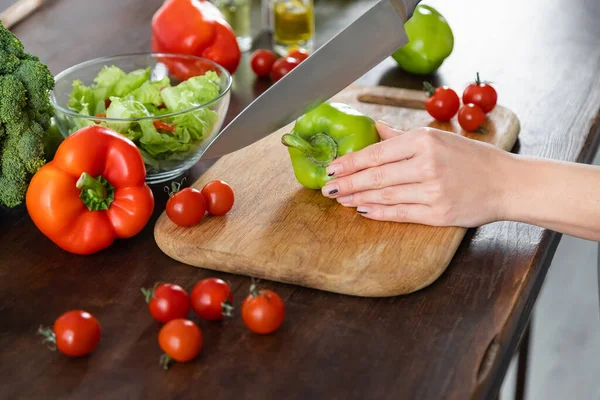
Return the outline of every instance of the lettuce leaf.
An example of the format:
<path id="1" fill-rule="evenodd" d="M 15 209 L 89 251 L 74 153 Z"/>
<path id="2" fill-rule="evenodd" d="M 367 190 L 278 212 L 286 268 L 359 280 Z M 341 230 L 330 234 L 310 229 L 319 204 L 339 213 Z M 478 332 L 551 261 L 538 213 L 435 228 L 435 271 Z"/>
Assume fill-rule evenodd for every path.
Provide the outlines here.
<path id="1" fill-rule="evenodd" d="M 148 111 L 142 103 L 134 100 L 123 100 L 117 97 L 110 97 L 111 103 L 106 112 L 106 118 L 125 119 L 142 118 L 150 115 Z M 121 122 L 107 121 L 106 123 L 108 127 L 118 132 L 123 134 L 127 133 L 132 124 L 132 121 L 125 121 Z"/>
<path id="2" fill-rule="evenodd" d="M 158 107 L 163 103 L 160 93 L 162 88 L 170 87 L 170 81 L 168 77 L 164 77 L 163 79 L 156 81 L 146 81 L 138 88 L 129 93 L 128 97 L 134 100 L 141 102 L 147 106 L 151 104 Z"/>
<path id="3" fill-rule="evenodd" d="M 166 88 L 160 92 L 161 97 L 168 109 L 173 112 L 185 110 L 194 107 L 211 100 L 218 96 L 219 92 L 219 76 L 213 71 L 208 71 L 205 75 L 192 77 L 189 79 L 178 84 L 177 86 Z"/>

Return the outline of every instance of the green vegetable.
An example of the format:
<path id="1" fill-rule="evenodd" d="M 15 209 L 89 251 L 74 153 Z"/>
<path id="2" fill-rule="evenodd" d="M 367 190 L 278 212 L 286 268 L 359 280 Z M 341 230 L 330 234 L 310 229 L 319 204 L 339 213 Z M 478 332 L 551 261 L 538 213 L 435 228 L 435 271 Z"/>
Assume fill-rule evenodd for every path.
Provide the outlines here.
<path id="1" fill-rule="evenodd" d="M 297 120 L 292 131 L 288 134 L 283 135 L 282 142 L 288 149 L 296 179 L 305 187 L 311 189 L 320 189 L 331 179 L 326 172 L 326 167 L 337 157 L 362 149 L 380 140 L 374 120 L 362 114 L 346 104 L 326 102 L 311 110 Z"/>
<path id="2" fill-rule="evenodd" d="M 106 126 L 122 134 L 134 142 L 139 147 L 147 165 L 156 166 L 156 160 L 178 160 L 183 159 L 210 134 L 218 118 L 217 113 L 205 106 L 193 111 L 161 119 L 161 121 L 174 126 L 175 132 L 164 132 L 156 128 L 152 120 L 134 120 L 146 117 L 165 115 L 194 108 L 213 99 L 219 95 L 220 87 L 220 77 L 213 71 L 208 71 L 204 75 L 192 77 L 172 87 L 169 78 L 165 77 L 159 80 L 150 80 L 150 69 L 135 70 L 127 74 L 115 66 L 105 66 L 94 80 L 93 84 L 88 87 L 79 81 L 73 82 L 68 105 L 75 111 L 88 116 L 103 114 L 110 119 L 134 119 L 130 121 L 101 121 L 100 125 Z M 95 123 L 93 119 L 77 118 L 70 130 L 75 131 L 83 126 Z M 106 108 L 107 98 L 111 104 Z"/>
<path id="3" fill-rule="evenodd" d="M 413 15 L 405 24 L 405 28 L 409 41 L 406 45 L 396 51 L 392 55 L 400 67 L 412 74 L 425 75 L 431 74 L 437 70 L 448 56 L 452 53 L 454 41 L 453 33 L 446 19 L 436 10 L 433 7 L 425 5 L 418 5 L 415 9 Z"/>
<path id="4" fill-rule="evenodd" d="M 36 57 L 25 52 L 21 41 L 0 23 L 0 204 L 9 207 L 16 207 L 24 201 L 29 182 L 34 173 L 46 163 L 45 149 L 52 153 L 53 144 L 46 140 L 46 132 L 51 126 L 51 119 L 54 111 L 49 99 L 49 92 L 54 86 L 54 79 L 49 69 Z"/>

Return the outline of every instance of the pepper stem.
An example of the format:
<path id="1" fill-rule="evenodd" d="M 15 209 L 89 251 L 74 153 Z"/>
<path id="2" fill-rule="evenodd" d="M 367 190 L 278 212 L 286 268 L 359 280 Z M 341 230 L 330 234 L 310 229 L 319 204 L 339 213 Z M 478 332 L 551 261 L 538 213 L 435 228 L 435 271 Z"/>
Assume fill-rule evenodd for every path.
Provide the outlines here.
<path id="1" fill-rule="evenodd" d="M 80 198 L 90 211 L 107 210 L 109 209 L 110 205 L 114 200 L 114 188 L 106 179 L 101 176 L 94 178 L 84 171 L 81 175 L 76 184 L 77 189 L 81 189 Z"/>
<path id="2" fill-rule="evenodd" d="M 308 141 L 300 136 L 292 134 L 284 134 L 281 140 L 284 145 L 288 147 L 294 148 L 304 153 L 317 165 L 325 167 L 329 165 L 337 156 L 338 145 L 331 137 L 324 133 L 319 133 L 312 136 Z"/>

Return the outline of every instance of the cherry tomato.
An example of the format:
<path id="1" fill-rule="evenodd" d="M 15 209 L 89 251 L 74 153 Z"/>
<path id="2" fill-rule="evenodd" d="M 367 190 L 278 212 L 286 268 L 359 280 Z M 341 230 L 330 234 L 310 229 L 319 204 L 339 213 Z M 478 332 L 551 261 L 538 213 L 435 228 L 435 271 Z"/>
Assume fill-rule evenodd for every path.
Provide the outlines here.
<path id="1" fill-rule="evenodd" d="M 283 322 L 285 314 L 285 309 L 284 304 L 280 297 L 272 291 L 267 289 L 258 290 L 254 283 L 250 289 L 250 295 L 244 301 L 242 305 L 242 318 L 246 326 L 252 331 L 259 334 L 268 334 L 273 332 L 280 327 Z"/>
<path id="2" fill-rule="evenodd" d="M 271 73 L 271 78 L 275 83 L 282 78 L 298 65 L 301 63 L 298 59 L 290 57 L 285 57 L 277 60 L 273 65 Z"/>
<path id="3" fill-rule="evenodd" d="M 425 87 L 430 96 L 426 101 L 426 110 L 432 117 L 439 121 L 449 121 L 457 112 L 460 106 L 460 99 L 454 90 L 446 86 L 438 87 L 434 89 L 432 85 L 428 83 L 425 83 Z"/>
<path id="4" fill-rule="evenodd" d="M 173 194 L 166 203 L 166 211 L 167 215 L 172 222 L 180 226 L 187 227 L 195 225 L 205 216 L 206 210 L 206 201 L 200 190 L 188 187 Z"/>
<path id="5" fill-rule="evenodd" d="M 302 49 L 295 49 L 288 54 L 288 57 L 294 58 L 300 61 L 301 62 L 305 60 L 305 59 L 309 57 L 309 53 L 306 50 Z"/>
<path id="6" fill-rule="evenodd" d="M 220 320 L 225 316 L 231 316 L 233 298 L 233 294 L 228 284 L 223 280 L 216 278 L 207 278 L 197 283 L 194 287 L 191 293 L 191 302 L 194 312 L 200 317 L 207 320 L 215 321 Z"/>
<path id="7" fill-rule="evenodd" d="M 158 336 L 159 347 L 167 354 L 161 358 L 161 364 L 166 370 L 172 361 L 183 363 L 191 361 L 198 356 L 203 344 L 203 339 L 201 329 L 193 322 L 186 319 L 175 319 L 166 323 L 161 329 Z"/>
<path id="8" fill-rule="evenodd" d="M 458 121 L 460 125 L 465 131 L 472 132 L 476 131 L 484 124 L 485 120 L 485 114 L 483 110 L 478 106 L 474 104 L 467 104 L 460 108 L 458 115 Z"/>
<path id="9" fill-rule="evenodd" d="M 167 131 L 172 133 L 175 132 L 176 126 L 159 120 L 153 120 L 153 124 L 156 129 L 158 130 L 162 130 Z"/>
<path id="10" fill-rule="evenodd" d="M 182 318 L 186 317 L 190 309 L 190 299 L 186 291 L 178 285 L 170 284 L 161 284 L 152 289 L 142 289 L 142 293 L 146 296 L 146 301 L 149 305 L 149 310 L 153 317 L 158 321 L 164 323 L 174 319 Z"/>
<path id="11" fill-rule="evenodd" d="M 219 216 L 224 215 L 233 207 L 234 201 L 234 194 L 232 188 L 225 182 L 220 180 L 216 180 L 208 183 L 204 186 L 201 192 L 205 198 L 207 210 L 211 215 Z"/>
<path id="12" fill-rule="evenodd" d="M 495 106 L 497 102 L 497 92 L 492 86 L 487 83 L 481 82 L 477 72 L 476 81 L 468 86 L 463 93 L 462 99 L 464 104 L 468 104 L 471 103 L 477 105 L 486 113 L 490 112 Z"/>
<path id="13" fill-rule="evenodd" d="M 258 49 L 252 53 L 251 60 L 251 67 L 255 74 L 262 77 L 268 76 L 271 72 L 273 64 L 276 62 L 277 57 L 272 51 L 264 49 Z"/>
<path id="14" fill-rule="evenodd" d="M 72 310 L 63 314 L 57 318 L 52 329 L 46 328 L 40 328 L 39 333 L 45 337 L 44 341 L 54 346 L 65 355 L 73 357 L 78 357 L 86 355 L 94 351 L 99 342 L 101 334 L 100 324 L 94 316 L 87 312 L 82 310 Z"/>

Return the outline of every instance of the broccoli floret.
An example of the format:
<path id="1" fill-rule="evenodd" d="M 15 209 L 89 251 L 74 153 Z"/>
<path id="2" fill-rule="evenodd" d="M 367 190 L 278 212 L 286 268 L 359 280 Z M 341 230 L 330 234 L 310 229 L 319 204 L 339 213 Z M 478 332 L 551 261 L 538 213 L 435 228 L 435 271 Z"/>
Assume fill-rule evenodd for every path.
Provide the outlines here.
<path id="1" fill-rule="evenodd" d="M 46 132 L 50 126 L 53 108 L 49 100 L 49 92 L 54 86 L 54 79 L 49 69 L 35 56 L 25 53 L 21 41 L 0 23 L 0 206 L 16 207 L 24 201 L 29 182 L 34 173 L 47 162 L 44 153 Z"/>

